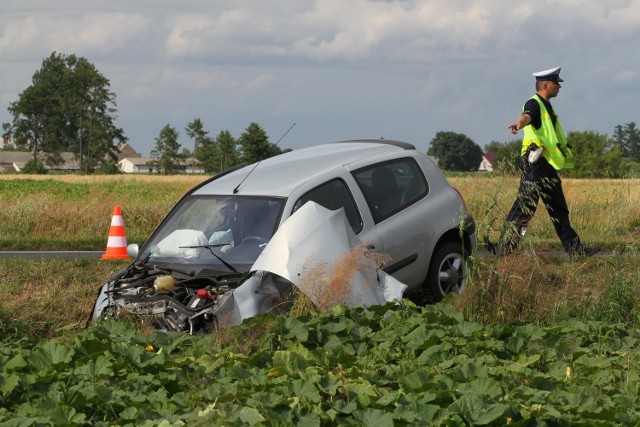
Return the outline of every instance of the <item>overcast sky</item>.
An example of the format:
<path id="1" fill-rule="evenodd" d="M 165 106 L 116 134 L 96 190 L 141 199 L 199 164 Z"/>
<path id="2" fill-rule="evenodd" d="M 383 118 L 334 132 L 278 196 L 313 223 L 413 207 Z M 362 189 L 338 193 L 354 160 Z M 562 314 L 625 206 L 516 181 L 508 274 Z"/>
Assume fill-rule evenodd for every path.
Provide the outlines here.
<path id="1" fill-rule="evenodd" d="M 438 130 L 463 133 L 483 147 L 492 140 L 505 142 L 513 139 L 506 127 L 517 118 L 524 102 L 534 93 L 533 72 L 561 65 L 563 82 L 559 97 L 551 100 L 567 131 L 594 131 L 612 135 L 616 125 L 640 120 L 640 0 L 544 0 L 530 1 L 496 0 L 469 1 L 455 0 L 269 0 L 238 1 L 184 0 L 0 0 L 0 123 L 12 120 L 7 108 L 31 82 L 33 75 L 52 52 L 82 56 L 91 61 L 108 80 L 117 97 L 118 116 L 115 124 L 123 129 L 135 149 L 147 156 L 162 128 L 169 123 L 179 131 L 181 145 L 193 149 L 183 128 L 195 118 L 200 118 L 212 137 L 227 129 L 237 138 L 252 121 L 261 125 L 274 143 L 295 123 L 294 127 L 279 144 L 283 148 L 298 148 L 324 142 L 358 138 L 383 138 L 409 141 L 424 151 Z"/>

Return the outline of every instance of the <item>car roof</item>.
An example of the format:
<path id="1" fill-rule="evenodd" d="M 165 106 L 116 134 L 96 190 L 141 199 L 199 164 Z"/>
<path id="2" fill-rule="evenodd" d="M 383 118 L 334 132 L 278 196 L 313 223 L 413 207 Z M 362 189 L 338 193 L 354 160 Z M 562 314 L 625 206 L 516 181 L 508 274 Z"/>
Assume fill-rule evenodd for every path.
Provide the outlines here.
<path id="1" fill-rule="evenodd" d="M 405 142 L 380 139 L 381 140 L 352 140 L 321 144 L 284 153 L 238 169 L 204 183 L 192 193 L 196 195 L 226 194 L 275 196 L 280 197 L 287 197 L 298 187 L 317 176 L 328 171 L 345 166 L 368 157 L 376 157 L 385 154 L 407 150 L 415 150 L 415 146 Z"/>

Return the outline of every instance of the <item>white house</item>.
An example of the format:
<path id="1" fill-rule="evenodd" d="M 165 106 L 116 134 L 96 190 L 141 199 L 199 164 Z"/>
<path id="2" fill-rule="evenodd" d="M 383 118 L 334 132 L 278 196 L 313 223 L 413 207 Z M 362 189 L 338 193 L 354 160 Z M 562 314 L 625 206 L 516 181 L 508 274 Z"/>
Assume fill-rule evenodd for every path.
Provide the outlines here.
<path id="1" fill-rule="evenodd" d="M 496 159 L 496 153 L 484 153 L 482 156 L 482 160 L 478 170 L 481 171 L 492 172 L 493 170 L 493 166 Z"/>
<path id="2" fill-rule="evenodd" d="M 119 170 L 124 173 L 157 173 L 158 169 L 155 165 L 158 159 L 147 157 L 127 157 L 118 161 Z M 203 167 L 196 161 L 192 157 L 179 161 L 178 166 L 178 173 L 195 174 L 201 174 L 205 173 Z"/>
<path id="3" fill-rule="evenodd" d="M 118 161 L 118 167 L 121 172 L 126 173 L 150 173 L 153 171 L 153 167 L 151 166 L 155 160 L 154 158 L 144 157 L 128 157 L 122 159 Z"/>

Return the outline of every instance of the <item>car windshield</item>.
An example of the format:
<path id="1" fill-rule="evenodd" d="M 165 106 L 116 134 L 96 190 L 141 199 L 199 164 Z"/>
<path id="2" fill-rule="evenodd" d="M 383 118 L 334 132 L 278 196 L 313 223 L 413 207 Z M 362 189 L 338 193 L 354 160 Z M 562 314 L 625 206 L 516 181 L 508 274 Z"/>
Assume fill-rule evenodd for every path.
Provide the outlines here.
<path id="1" fill-rule="evenodd" d="M 222 270 L 236 269 L 244 272 L 253 264 L 276 230 L 285 199 L 230 196 L 224 196 L 191 196 L 183 200 L 160 227 L 143 249 L 138 258 L 153 264 L 163 263 L 180 264 L 196 264 Z"/>

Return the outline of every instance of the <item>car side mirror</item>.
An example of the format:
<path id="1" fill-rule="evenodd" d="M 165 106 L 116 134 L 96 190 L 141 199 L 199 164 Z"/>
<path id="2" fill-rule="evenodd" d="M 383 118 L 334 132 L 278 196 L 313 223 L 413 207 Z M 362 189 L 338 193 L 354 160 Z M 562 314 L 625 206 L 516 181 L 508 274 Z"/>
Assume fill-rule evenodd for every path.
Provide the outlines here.
<path id="1" fill-rule="evenodd" d="M 134 243 L 135 244 L 129 244 L 127 247 L 127 254 L 131 257 L 135 259 L 137 256 L 139 252 L 139 245 Z"/>

